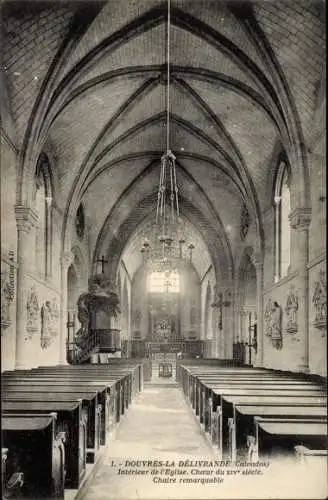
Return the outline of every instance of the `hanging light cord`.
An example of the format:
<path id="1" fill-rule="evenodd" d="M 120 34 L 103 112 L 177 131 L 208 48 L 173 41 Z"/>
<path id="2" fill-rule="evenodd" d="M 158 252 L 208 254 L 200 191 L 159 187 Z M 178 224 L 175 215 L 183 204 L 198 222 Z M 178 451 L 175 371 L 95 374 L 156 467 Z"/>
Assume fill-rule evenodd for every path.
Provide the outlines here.
<path id="1" fill-rule="evenodd" d="M 179 217 L 178 187 L 177 186 L 175 163 L 175 157 L 170 149 L 170 0 L 168 0 L 167 29 L 167 72 L 166 113 L 166 154 L 164 154 L 161 160 L 161 170 L 157 204 L 156 221 L 161 217 L 162 227 L 162 234 L 166 235 L 166 178 L 169 177 L 170 189 L 171 223 L 175 223 L 175 216 Z"/>
<path id="2" fill-rule="evenodd" d="M 166 122 L 167 128 L 167 135 L 166 139 L 167 151 L 168 153 L 170 149 L 169 140 L 170 138 L 169 133 L 170 131 L 169 126 L 169 122 L 170 100 L 170 0 L 168 0 L 168 8 L 167 29 L 167 124 Z"/>

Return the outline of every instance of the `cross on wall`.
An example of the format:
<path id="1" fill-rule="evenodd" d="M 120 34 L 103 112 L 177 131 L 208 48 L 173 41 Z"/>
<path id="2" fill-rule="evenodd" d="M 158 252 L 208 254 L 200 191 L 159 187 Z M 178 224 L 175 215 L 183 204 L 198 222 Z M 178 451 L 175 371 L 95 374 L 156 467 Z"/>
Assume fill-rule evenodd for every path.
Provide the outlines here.
<path id="1" fill-rule="evenodd" d="M 99 258 L 96 262 L 99 263 L 97 262 L 101 263 L 102 274 L 104 274 L 104 266 L 107 262 L 108 264 L 108 260 L 105 260 L 104 255 L 102 255 L 100 260 Z"/>

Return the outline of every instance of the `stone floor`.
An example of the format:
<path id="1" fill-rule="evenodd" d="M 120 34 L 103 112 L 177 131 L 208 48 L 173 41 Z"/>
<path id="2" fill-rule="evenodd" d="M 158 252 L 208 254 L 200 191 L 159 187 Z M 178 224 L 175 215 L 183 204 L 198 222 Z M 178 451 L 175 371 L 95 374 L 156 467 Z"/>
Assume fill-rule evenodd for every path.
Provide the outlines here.
<path id="1" fill-rule="evenodd" d="M 230 475 L 224 468 L 224 476 L 217 475 L 218 467 L 196 466 L 187 467 L 187 461 L 212 461 L 216 458 L 192 411 L 185 401 L 181 391 L 173 379 L 161 379 L 153 378 L 152 382 L 138 395 L 117 429 L 115 439 L 108 444 L 100 461 L 96 466 L 93 474 L 75 500 L 119 500 L 220 499 L 277 498 L 321 498 L 319 490 L 317 495 L 311 497 L 311 490 L 297 487 L 300 481 L 287 474 L 287 481 L 281 468 L 257 476 L 242 476 L 240 472 Z M 210 483 L 203 480 L 214 477 L 214 482 Z M 189 482 L 190 479 L 199 481 L 197 483 Z"/>

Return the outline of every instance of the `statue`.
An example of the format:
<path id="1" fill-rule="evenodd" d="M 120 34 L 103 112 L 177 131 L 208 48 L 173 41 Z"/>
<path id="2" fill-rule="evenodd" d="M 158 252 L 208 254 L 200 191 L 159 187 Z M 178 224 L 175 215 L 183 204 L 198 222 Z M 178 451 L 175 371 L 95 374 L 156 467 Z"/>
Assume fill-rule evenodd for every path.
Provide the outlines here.
<path id="1" fill-rule="evenodd" d="M 271 335 L 272 343 L 275 348 L 280 350 L 282 347 L 282 315 L 281 308 L 275 300 L 272 304 L 271 315 Z"/>
<path id="2" fill-rule="evenodd" d="M 27 309 L 27 332 L 32 333 L 36 332 L 38 329 L 39 307 L 38 301 L 35 290 L 33 287 L 30 291 L 28 298 L 26 307 Z"/>
<path id="3" fill-rule="evenodd" d="M 266 306 L 264 314 L 264 324 L 265 322 L 264 331 L 266 336 L 271 337 L 272 330 L 271 323 L 272 306 L 272 302 L 271 299 L 269 299 Z"/>
<path id="4" fill-rule="evenodd" d="M 11 325 L 10 312 L 10 305 L 13 299 L 13 295 L 12 290 L 4 274 L 5 273 L 1 273 L 1 329 L 4 329 Z"/>
<path id="5" fill-rule="evenodd" d="M 299 306 L 298 303 L 298 297 L 295 295 L 294 290 L 294 286 L 292 285 L 288 296 L 287 299 L 285 311 L 287 315 L 288 319 L 286 327 L 286 331 L 289 333 L 296 333 L 298 329 L 297 320 L 297 311 Z"/>
<path id="6" fill-rule="evenodd" d="M 319 278 L 315 285 L 315 288 L 312 300 L 315 309 L 315 313 L 314 326 L 319 329 L 326 329 L 327 313 L 327 295 L 326 278 L 324 270 L 321 270 L 319 274 Z"/>
<path id="7" fill-rule="evenodd" d="M 51 305 L 50 301 L 46 301 L 42 307 L 41 308 L 41 346 L 43 349 L 49 346 L 51 342 L 51 328 L 52 316 Z"/>

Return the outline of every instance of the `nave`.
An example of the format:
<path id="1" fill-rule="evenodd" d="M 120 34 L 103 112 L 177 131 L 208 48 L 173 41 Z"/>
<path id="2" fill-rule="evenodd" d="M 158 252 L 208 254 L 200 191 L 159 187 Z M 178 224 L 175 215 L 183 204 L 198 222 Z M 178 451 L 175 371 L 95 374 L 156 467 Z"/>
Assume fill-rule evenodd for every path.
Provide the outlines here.
<path id="1" fill-rule="evenodd" d="M 325 1 L 311 0 L 2 0 L 0 6 L 1 63 L 0 67 L 1 281 L 2 459 L 4 498 L 59 499 L 105 495 L 133 498 L 186 496 L 230 498 L 278 497 L 323 498 L 327 444 L 322 435 L 326 425 L 327 336 L 326 217 L 326 27 Z M 215 456 L 240 463 L 234 467 L 200 466 L 219 481 L 205 482 L 154 483 L 154 490 L 138 475 L 120 479 L 108 465 L 114 456 L 161 457 L 165 446 L 170 456 Z M 269 457 L 270 467 L 256 466 L 257 458 Z M 202 473 L 188 471 L 186 479 L 202 479 Z M 298 464 L 293 475 L 285 465 L 290 460 Z"/>

